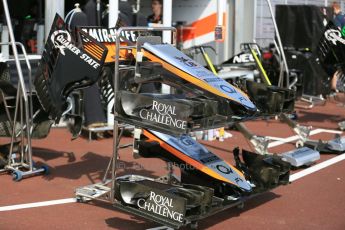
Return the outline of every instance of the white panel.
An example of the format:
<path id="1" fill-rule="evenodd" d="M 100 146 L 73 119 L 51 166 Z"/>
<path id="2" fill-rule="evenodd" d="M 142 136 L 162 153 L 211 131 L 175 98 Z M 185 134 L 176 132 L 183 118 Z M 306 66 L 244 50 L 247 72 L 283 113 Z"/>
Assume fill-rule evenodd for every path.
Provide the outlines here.
<path id="1" fill-rule="evenodd" d="M 109 28 L 115 27 L 117 21 L 118 15 L 118 6 L 119 2 L 118 1 L 120 0 L 109 0 Z"/>
<path id="2" fill-rule="evenodd" d="M 172 0 L 164 0 L 163 3 L 163 25 L 166 27 L 171 27 L 172 25 Z M 164 31 L 163 34 L 163 42 L 166 43 L 171 43 L 171 32 L 169 31 Z"/>
<path id="3" fill-rule="evenodd" d="M 185 21 L 188 23 L 186 24 L 191 23 L 197 20 L 208 16 L 213 14 L 217 12 L 217 1 L 201 0 L 196 1 L 190 0 L 174 0 L 173 3 L 173 16 L 172 20 L 175 21 Z"/>
<path id="4" fill-rule="evenodd" d="M 49 34 L 50 29 L 56 13 L 58 13 L 63 19 L 64 17 L 65 3 L 64 0 L 45 0 L 45 36 L 46 38 Z"/>
<path id="5" fill-rule="evenodd" d="M 253 31 L 254 23 L 254 11 L 256 7 L 254 5 L 255 1 L 235 1 L 235 25 L 234 40 L 235 38 L 234 45 L 235 53 L 239 53 L 240 51 L 240 44 L 243 43 L 253 42 L 254 36 L 254 29 Z M 256 33 L 258 32 L 257 30 Z"/>

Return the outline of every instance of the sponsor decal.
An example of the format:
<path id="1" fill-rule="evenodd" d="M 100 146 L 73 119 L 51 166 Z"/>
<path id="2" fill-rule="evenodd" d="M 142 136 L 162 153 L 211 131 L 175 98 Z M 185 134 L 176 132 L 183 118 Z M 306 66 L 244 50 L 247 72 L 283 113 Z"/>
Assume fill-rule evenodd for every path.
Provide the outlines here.
<path id="1" fill-rule="evenodd" d="M 222 81 L 224 80 L 218 77 L 214 78 L 205 78 L 204 81 L 208 83 L 220 82 L 224 82 Z"/>
<path id="2" fill-rule="evenodd" d="M 172 127 L 184 130 L 187 128 L 187 121 L 179 119 L 177 116 L 176 111 L 176 106 L 171 105 L 163 103 L 153 100 L 152 104 L 151 109 L 144 109 L 140 110 L 139 115 L 141 119 L 146 120 L 160 124 L 166 125 Z"/>
<path id="3" fill-rule="evenodd" d="M 65 49 L 67 48 L 61 41 L 63 38 L 66 42 L 70 43 L 71 41 L 71 36 L 67 31 L 61 30 L 57 30 L 56 32 L 55 30 L 51 36 L 51 40 L 53 43 L 55 47 L 59 49 L 61 54 L 64 55 L 65 55 Z M 74 51 L 70 50 L 73 52 L 76 52 L 76 48 Z M 59 36 L 59 39 L 56 39 L 57 36 Z"/>
<path id="4" fill-rule="evenodd" d="M 78 56 L 85 62 L 91 66 L 95 69 L 99 69 L 97 68 L 101 65 L 95 60 L 91 57 L 85 53 L 84 53 L 72 43 L 71 35 L 65 30 L 58 30 L 53 32 L 50 38 L 55 48 L 59 49 L 59 50 L 62 55 L 66 55 L 65 50 L 69 50 L 73 53 Z"/>
<path id="5" fill-rule="evenodd" d="M 195 76 L 196 76 L 201 79 L 206 80 L 203 78 L 213 78 L 214 76 L 212 72 L 210 72 L 206 69 L 201 69 L 200 67 L 196 67 L 198 68 L 195 68 Z"/>
<path id="6" fill-rule="evenodd" d="M 235 181 L 238 185 L 239 184 L 243 182 L 243 179 L 242 179 L 238 177 L 235 179 Z"/>
<path id="7" fill-rule="evenodd" d="M 185 58 L 181 56 L 180 57 L 176 56 L 174 58 L 178 60 L 185 65 L 189 67 L 198 67 L 199 65 L 192 60 L 190 59 Z"/>
<path id="8" fill-rule="evenodd" d="M 194 143 L 193 139 L 192 139 L 185 135 L 182 135 L 180 139 L 180 140 L 182 143 L 184 145 L 188 147 L 188 146 L 192 146 Z"/>
<path id="9" fill-rule="evenodd" d="M 94 28 L 83 28 L 81 29 L 99 42 L 104 43 L 115 43 L 116 41 L 116 29 L 95 28 Z M 137 38 L 137 36 L 135 32 L 131 31 L 123 31 L 121 34 L 120 41 L 122 42 L 126 40 L 133 42 L 136 42 Z"/>
<path id="10" fill-rule="evenodd" d="M 220 88 L 224 91 L 231 94 L 234 93 L 236 93 L 236 90 L 233 88 L 226 85 L 220 85 Z"/>
<path id="11" fill-rule="evenodd" d="M 231 170 L 232 169 L 223 165 L 216 165 L 217 170 L 225 174 L 229 174 L 234 172 Z"/>
<path id="12" fill-rule="evenodd" d="M 217 166 L 216 164 L 216 169 L 220 172 L 227 175 L 232 174 L 236 175 L 236 176 L 235 176 L 234 180 L 237 185 L 241 186 L 241 185 L 244 181 L 243 179 L 237 176 L 236 174 L 234 174 L 233 170 L 229 167 L 225 165 L 218 164 Z"/>
<path id="13" fill-rule="evenodd" d="M 219 158 L 217 156 L 213 155 L 211 155 L 211 156 L 200 159 L 201 162 L 205 164 L 217 161 L 219 161 Z"/>
<path id="14" fill-rule="evenodd" d="M 173 199 L 156 193 L 152 191 L 151 190 L 149 198 L 142 198 L 138 199 L 137 204 L 137 206 L 141 209 L 151 212 L 160 216 L 166 217 L 172 220 L 183 223 L 184 218 L 184 214 L 176 211 L 174 209 L 174 203 Z"/>
<path id="15" fill-rule="evenodd" d="M 340 31 L 335 29 L 331 29 L 327 30 L 324 34 L 326 39 L 331 42 L 335 45 L 337 45 L 337 42 L 339 42 L 343 44 L 345 44 L 345 40 L 343 39 Z"/>
<path id="16" fill-rule="evenodd" d="M 188 155 L 197 160 L 199 160 L 199 158 L 205 158 L 211 155 L 209 151 L 203 146 L 201 145 L 195 140 L 189 136 L 187 135 L 182 135 L 178 138 L 170 138 L 168 142 L 178 149 L 183 152 L 188 153 Z"/>
<path id="17" fill-rule="evenodd" d="M 223 26 L 216 26 L 215 31 L 215 41 L 222 42 L 224 41 L 223 28 Z"/>
<path id="18" fill-rule="evenodd" d="M 243 97 L 239 97 L 240 102 L 247 101 L 247 99 Z"/>
<path id="19" fill-rule="evenodd" d="M 252 54 L 241 54 L 239 55 L 238 55 L 233 58 L 233 62 L 234 64 L 241 63 L 246 63 L 255 62 L 254 58 L 253 58 Z"/>

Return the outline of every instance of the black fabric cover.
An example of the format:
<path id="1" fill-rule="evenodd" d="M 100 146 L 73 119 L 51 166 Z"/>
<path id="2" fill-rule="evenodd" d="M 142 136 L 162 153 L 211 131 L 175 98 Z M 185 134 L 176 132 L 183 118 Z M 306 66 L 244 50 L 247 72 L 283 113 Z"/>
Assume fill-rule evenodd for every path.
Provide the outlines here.
<path id="1" fill-rule="evenodd" d="M 293 69 L 301 71 L 303 78 L 303 94 L 315 96 L 328 94 L 330 91 L 330 78 L 328 72 L 327 74 L 318 61 L 318 57 L 310 52 L 303 52 L 291 50 L 287 50 L 289 51 L 285 51 L 289 69 Z"/>
<path id="2" fill-rule="evenodd" d="M 328 21 L 332 19 L 332 12 L 331 8 L 322 7 L 310 5 L 276 5 L 276 15 L 277 25 L 281 36 L 282 42 L 284 47 L 288 47 L 298 49 L 304 49 L 308 48 L 310 50 L 315 51 L 318 44 L 320 38 L 324 30 L 324 19 Z M 323 14 L 326 13 L 326 16 Z"/>
<path id="3" fill-rule="evenodd" d="M 289 69 L 301 70 L 300 71 L 303 77 L 303 93 L 309 95 L 317 96 L 318 95 L 325 95 L 330 92 L 329 77 L 329 73 L 326 73 L 318 61 L 316 54 L 320 39 L 322 36 L 325 29 L 324 23 L 332 20 L 333 16 L 332 9 L 328 7 L 322 7 L 311 5 L 276 5 L 276 18 L 283 45 L 288 50 L 285 50 Z M 296 51 L 298 50 L 303 50 L 303 52 Z"/>
<path id="4" fill-rule="evenodd" d="M 97 15 L 96 11 L 97 7 L 95 0 L 89 0 L 84 7 L 84 11 L 87 16 L 88 27 L 89 26 L 96 26 L 97 24 Z"/>
<path id="5" fill-rule="evenodd" d="M 126 1 L 119 1 L 119 9 L 120 13 L 119 14 L 119 18 L 128 26 L 135 26 L 134 17 L 133 11 L 131 5 Z"/>

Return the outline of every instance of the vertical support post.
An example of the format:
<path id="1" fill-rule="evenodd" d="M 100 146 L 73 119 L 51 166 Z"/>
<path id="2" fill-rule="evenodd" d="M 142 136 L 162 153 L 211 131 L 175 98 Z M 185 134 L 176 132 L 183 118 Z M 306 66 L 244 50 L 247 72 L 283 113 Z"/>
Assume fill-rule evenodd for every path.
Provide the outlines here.
<path id="1" fill-rule="evenodd" d="M 119 6 L 119 0 L 109 0 L 109 28 L 115 27 L 118 18 Z"/>
<path id="2" fill-rule="evenodd" d="M 19 58 L 17 47 L 15 41 L 15 39 L 12 26 L 11 19 L 7 3 L 7 0 L 3 0 L 3 4 L 6 20 L 8 28 L 8 32 L 10 40 L 10 44 L 11 44 L 14 57 L 16 66 L 18 72 L 20 85 L 21 85 L 20 89 L 22 92 L 24 99 L 24 101 L 27 101 L 27 97 L 26 92 L 23 75 L 22 70 L 20 63 Z"/>
<path id="3" fill-rule="evenodd" d="M 253 42 L 255 42 L 256 44 L 257 28 L 257 0 L 254 0 L 254 10 L 253 25 Z"/>
<path id="4" fill-rule="evenodd" d="M 217 25 L 219 26 L 223 26 L 223 19 L 224 21 L 223 16 L 225 11 L 226 1 L 224 0 L 217 0 Z"/>
<path id="5" fill-rule="evenodd" d="M 171 27 L 172 25 L 172 0 L 164 0 L 163 3 L 163 26 L 166 27 Z M 171 31 L 163 31 L 163 42 L 166 43 L 171 43 Z"/>
<path id="6" fill-rule="evenodd" d="M 8 29 L 7 25 L 4 24 L 2 27 L 1 40 L 2 43 L 8 43 L 9 41 L 9 36 Z M 9 57 L 9 46 L 7 45 L 2 45 L 1 48 L 2 54 L 4 58 L 8 59 Z"/>
<path id="7" fill-rule="evenodd" d="M 252 42 L 254 35 L 253 25 L 254 21 L 254 15 L 255 5 L 254 7 L 255 2 L 253 1 L 239 1 L 235 0 L 235 29 L 234 33 L 235 45 L 235 53 L 239 53 L 240 51 L 240 44 L 246 42 Z"/>
<path id="8" fill-rule="evenodd" d="M 96 22 L 97 26 L 101 26 L 101 13 L 102 15 L 101 10 L 101 0 L 97 0 L 96 3 Z"/>
<path id="9" fill-rule="evenodd" d="M 280 51 L 281 49 L 281 53 L 283 60 L 283 61 L 285 68 L 287 81 L 286 82 L 287 88 L 290 88 L 290 86 L 289 71 L 286 58 L 283 46 L 282 44 L 280 35 L 278 27 L 275 19 L 272 5 L 270 0 L 266 0 L 268 4 L 269 8 L 273 23 L 277 38 L 279 47 Z"/>
<path id="10" fill-rule="evenodd" d="M 164 0 L 163 3 L 163 26 L 166 27 L 171 27 L 172 23 L 172 0 Z M 163 43 L 171 43 L 171 31 L 163 31 Z M 163 94 L 169 94 L 171 89 L 170 86 L 163 84 L 162 85 L 162 89 L 161 89 Z"/>
<path id="11" fill-rule="evenodd" d="M 227 60 L 231 58 L 234 54 L 235 44 L 234 32 L 235 28 L 235 3 L 236 0 L 231 0 L 227 1 L 227 27 L 225 41 L 225 54 L 224 59 Z"/>
<path id="12" fill-rule="evenodd" d="M 217 25 L 215 26 L 219 26 L 223 27 L 224 25 L 224 14 L 226 11 L 225 6 L 226 8 L 226 0 L 217 0 Z M 217 43 L 216 41 L 215 45 L 216 53 L 219 54 L 220 54 L 220 46 L 221 46 L 218 41 Z M 219 55 L 216 55 L 215 58 L 215 64 L 219 64 L 220 60 Z M 223 36 L 225 36 L 225 31 L 223 31 Z M 223 44 L 222 47 L 224 48 Z"/>
<path id="13" fill-rule="evenodd" d="M 65 2 L 65 0 L 45 0 L 45 38 L 47 39 L 50 29 L 56 13 L 57 13 L 63 18 L 64 18 Z"/>
<path id="14" fill-rule="evenodd" d="M 109 19 L 108 17 L 109 23 L 109 28 L 115 27 L 118 18 L 119 6 L 119 0 L 109 0 Z M 107 122 L 108 126 L 114 125 L 114 116 L 112 112 L 112 109 L 114 104 L 114 100 L 113 100 L 109 102 L 107 106 Z"/>
<path id="15" fill-rule="evenodd" d="M 42 54 L 44 47 L 44 42 L 45 36 L 44 38 L 45 29 L 44 25 L 43 10 L 43 0 L 39 0 L 38 3 L 39 3 L 38 10 L 38 20 L 37 37 L 37 54 Z"/>
<path id="16" fill-rule="evenodd" d="M 118 137 L 119 139 L 118 130 L 118 121 L 114 118 L 113 125 L 113 153 L 111 161 L 112 161 L 111 166 L 111 185 L 110 200 L 113 204 L 115 200 L 116 176 L 118 152 Z M 114 82 L 114 101 L 113 112 L 115 117 L 117 115 L 116 104 L 115 102 L 118 95 L 119 85 L 119 70 L 120 64 L 119 66 L 120 54 L 120 35 L 122 31 L 122 28 L 119 28 L 116 34 L 116 38 L 115 57 L 115 70 L 113 82 Z"/>
<path id="17" fill-rule="evenodd" d="M 44 24 L 39 23 L 38 25 L 37 34 L 37 54 L 42 54 L 42 53 L 44 49 L 44 37 L 45 39 L 44 35 L 45 31 L 44 31 L 45 29 Z"/>
<path id="18" fill-rule="evenodd" d="M 21 66 L 20 64 L 19 57 L 16 44 L 13 30 L 12 26 L 11 19 L 8 7 L 7 0 L 3 0 L 3 6 L 9 33 L 10 41 L 17 69 L 19 80 L 20 89 L 22 98 L 19 99 L 25 101 L 24 102 L 25 110 L 25 119 L 27 132 L 26 132 L 28 152 L 29 166 L 31 172 L 33 169 L 32 155 L 31 140 L 31 133 L 30 135 L 31 127 L 31 122 L 29 116 L 29 106 L 27 93 Z M 12 142 L 11 145 L 13 144 Z"/>

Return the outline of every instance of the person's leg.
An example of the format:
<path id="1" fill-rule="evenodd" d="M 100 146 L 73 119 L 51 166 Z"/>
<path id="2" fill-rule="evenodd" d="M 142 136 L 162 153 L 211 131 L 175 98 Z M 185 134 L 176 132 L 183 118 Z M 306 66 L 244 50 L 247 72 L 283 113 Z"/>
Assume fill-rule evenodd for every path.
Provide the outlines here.
<path id="1" fill-rule="evenodd" d="M 336 91 L 337 89 L 337 84 L 339 77 L 339 76 L 341 73 L 338 69 L 334 74 L 332 79 L 331 82 L 331 89 Z"/>

